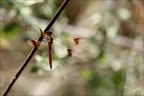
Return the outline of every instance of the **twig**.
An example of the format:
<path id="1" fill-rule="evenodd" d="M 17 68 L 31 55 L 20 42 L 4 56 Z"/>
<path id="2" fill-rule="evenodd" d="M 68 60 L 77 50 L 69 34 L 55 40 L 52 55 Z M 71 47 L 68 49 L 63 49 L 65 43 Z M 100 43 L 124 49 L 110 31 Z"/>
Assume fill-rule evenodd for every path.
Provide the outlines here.
<path id="1" fill-rule="evenodd" d="M 18 71 L 10 83 L 5 90 L 3 94 L 3 96 L 7 96 L 7 95 L 14 84 L 21 74 L 22 72 L 28 64 L 31 59 L 34 55 L 38 48 L 36 47 L 34 47 L 31 52 L 30 52 L 28 56 L 22 65 L 19 69 Z M 60 15 L 61 13 L 64 9 L 70 0 L 65 0 L 55 15 L 51 20 L 50 22 L 44 31 L 45 33 L 50 30 L 50 29 Z M 43 39 L 43 38 L 41 35 L 38 40 L 39 41 L 41 42 Z"/>

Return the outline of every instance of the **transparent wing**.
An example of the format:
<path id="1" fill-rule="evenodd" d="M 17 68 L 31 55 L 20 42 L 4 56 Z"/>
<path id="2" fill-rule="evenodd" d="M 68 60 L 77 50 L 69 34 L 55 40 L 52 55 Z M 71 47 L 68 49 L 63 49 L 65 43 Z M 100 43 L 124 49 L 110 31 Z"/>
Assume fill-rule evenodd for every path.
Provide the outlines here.
<path id="1" fill-rule="evenodd" d="M 54 43 L 54 49 L 55 53 L 57 56 L 62 58 L 66 56 L 76 56 L 76 53 L 71 49 L 69 49 L 61 45 L 61 41 L 55 40 L 57 41 L 52 42 Z"/>
<path id="2" fill-rule="evenodd" d="M 55 54 L 59 57 L 62 58 L 66 56 L 76 56 L 76 54 L 72 49 L 64 47 L 63 45 L 62 47 L 62 43 L 64 43 L 64 42 L 71 45 L 77 45 L 82 43 L 86 41 L 85 40 L 81 38 L 71 38 L 65 39 L 61 38 L 63 39 L 54 39 L 53 42 L 53 46 Z M 43 42 L 45 42 L 46 44 L 47 40 L 46 42 L 45 38 Z"/>

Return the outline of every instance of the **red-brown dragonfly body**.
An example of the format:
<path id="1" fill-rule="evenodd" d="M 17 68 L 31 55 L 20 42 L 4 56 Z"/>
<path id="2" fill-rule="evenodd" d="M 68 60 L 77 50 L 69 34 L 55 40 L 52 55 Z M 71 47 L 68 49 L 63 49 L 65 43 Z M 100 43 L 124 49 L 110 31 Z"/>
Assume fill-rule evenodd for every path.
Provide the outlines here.
<path id="1" fill-rule="evenodd" d="M 47 34 L 46 38 L 47 36 L 46 40 L 47 38 L 48 48 L 48 57 L 49 61 L 50 69 L 52 69 L 52 47 L 53 41 L 52 32 L 48 31 Z"/>

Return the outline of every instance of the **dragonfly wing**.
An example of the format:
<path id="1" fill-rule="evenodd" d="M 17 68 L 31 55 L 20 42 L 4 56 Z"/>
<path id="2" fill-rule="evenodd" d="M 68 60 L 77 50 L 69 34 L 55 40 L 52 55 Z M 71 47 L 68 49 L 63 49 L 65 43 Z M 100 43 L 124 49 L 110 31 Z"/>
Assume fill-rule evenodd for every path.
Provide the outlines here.
<path id="1" fill-rule="evenodd" d="M 27 42 L 30 46 L 38 48 L 40 44 L 40 41 L 30 40 L 27 41 Z"/>
<path id="2" fill-rule="evenodd" d="M 67 53 L 69 54 L 66 55 L 71 56 L 76 56 L 76 53 L 71 49 L 67 49 Z"/>
<path id="3" fill-rule="evenodd" d="M 57 56 L 63 58 L 61 57 L 70 56 L 76 56 L 76 53 L 71 49 L 66 48 L 64 47 L 60 44 L 56 43 L 57 44 L 53 43 L 55 44 L 54 49 L 55 53 Z"/>
<path id="4" fill-rule="evenodd" d="M 54 42 L 54 49 L 55 53 L 58 57 L 62 57 L 61 58 L 66 56 L 67 54 L 67 53 L 66 49 L 59 44 L 55 44 Z"/>
<path id="5" fill-rule="evenodd" d="M 81 38 L 69 38 L 68 40 L 71 44 L 76 45 L 80 44 L 85 42 L 85 40 Z"/>

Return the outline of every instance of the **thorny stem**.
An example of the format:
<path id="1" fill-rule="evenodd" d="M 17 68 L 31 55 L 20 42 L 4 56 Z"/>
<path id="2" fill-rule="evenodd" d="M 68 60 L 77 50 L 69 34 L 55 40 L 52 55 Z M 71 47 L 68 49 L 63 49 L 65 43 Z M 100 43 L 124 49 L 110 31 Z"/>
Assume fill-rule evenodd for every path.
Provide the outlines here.
<path id="1" fill-rule="evenodd" d="M 5 90 L 3 94 L 3 96 L 7 96 L 7 95 L 12 87 L 15 83 L 17 79 L 18 79 L 22 72 L 28 64 L 31 59 L 34 55 L 37 50 L 37 47 L 34 47 L 31 52 L 30 52 L 28 56 L 22 65 L 19 69 L 15 76 Z M 50 30 L 50 29 L 60 15 L 61 13 L 64 9 L 70 0 L 65 0 L 55 15 L 51 20 L 50 22 L 44 31 L 45 33 Z M 40 36 L 38 40 L 39 41 L 41 42 L 43 38 L 43 37 Z"/>

